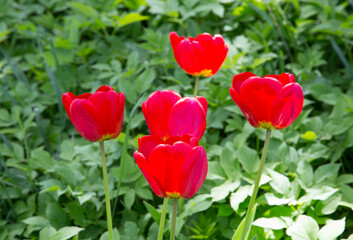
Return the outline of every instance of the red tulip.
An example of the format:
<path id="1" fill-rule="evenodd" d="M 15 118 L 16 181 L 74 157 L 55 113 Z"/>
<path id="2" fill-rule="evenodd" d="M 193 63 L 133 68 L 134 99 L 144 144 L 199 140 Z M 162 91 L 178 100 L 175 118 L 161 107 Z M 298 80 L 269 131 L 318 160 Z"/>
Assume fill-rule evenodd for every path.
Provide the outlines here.
<path id="1" fill-rule="evenodd" d="M 174 32 L 170 32 L 170 39 L 174 54 L 175 58 L 182 69 L 188 73 L 194 76 L 202 76 L 207 77 L 212 76 L 217 73 L 225 59 L 228 51 L 228 47 L 225 43 L 221 35 L 217 34 L 213 37 L 208 33 L 204 33 L 199 35 L 195 38 L 190 37 L 186 38 L 184 36 L 180 37 Z"/>
<path id="2" fill-rule="evenodd" d="M 168 138 L 165 142 L 157 136 L 151 135 L 139 138 L 139 152 L 134 152 L 134 157 L 138 165 L 155 194 L 160 197 L 166 197 L 175 199 L 182 198 L 191 198 L 200 188 L 206 177 L 208 166 L 206 153 L 203 147 L 199 146 L 196 138 L 188 136 Z"/>
<path id="3" fill-rule="evenodd" d="M 198 97 L 194 98 L 190 97 L 181 98 L 179 94 L 174 91 L 168 90 L 158 91 L 151 94 L 147 100 L 142 105 L 142 110 L 146 120 L 146 122 L 150 131 L 151 135 L 156 135 L 163 139 L 170 138 L 168 137 L 182 136 L 188 134 L 194 137 L 198 140 L 201 138 L 205 130 L 206 124 L 207 100 L 202 97 Z"/>
<path id="4" fill-rule="evenodd" d="M 125 98 L 123 93 L 118 93 L 108 86 L 102 86 L 93 94 L 87 93 L 77 96 L 70 92 L 62 94 L 62 102 L 67 113 L 74 126 L 81 136 L 92 142 L 112 139 L 117 137 L 121 131 L 123 122 Z"/>
<path id="5" fill-rule="evenodd" d="M 297 83 L 295 81 L 294 75 L 287 73 L 283 73 L 280 75 L 267 75 L 261 78 L 249 72 L 244 72 L 233 77 L 232 87 L 230 89 L 230 94 L 234 101 L 239 107 L 252 126 L 257 128 L 272 129 L 281 129 L 287 127 L 294 122 L 301 112 L 303 105 L 303 92 L 301 86 Z"/>

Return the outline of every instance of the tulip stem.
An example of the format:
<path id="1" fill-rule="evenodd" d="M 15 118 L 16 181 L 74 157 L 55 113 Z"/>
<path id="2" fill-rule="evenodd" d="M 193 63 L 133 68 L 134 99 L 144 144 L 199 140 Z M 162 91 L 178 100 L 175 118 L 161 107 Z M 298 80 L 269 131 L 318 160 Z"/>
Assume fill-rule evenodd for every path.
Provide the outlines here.
<path id="1" fill-rule="evenodd" d="M 198 91 L 199 76 L 198 76 L 196 77 L 195 78 L 194 93 L 194 97 L 197 97 Z"/>
<path id="2" fill-rule="evenodd" d="M 104 142 L 102 141 L 100 141 L 100 147 L 102 163 L 102 168 L 104 181 L 105 195 L 106 206 L 107 222 L 109 236 L 109 240 L 113 240 L 113 236 L 112 219 L 110 203 L 109 190 L 108 178 L 107 173 L 106 159 L 105 157 Z"/>
<path id="3" fill-rule="evenodd" d="M 252 210 L 254 206 L 257 195 L 258 190 L 262 173 L 264 166 L 268 149 L 270 139 L 271 131 L 270 129 L 267 129 L 266 136 L 263 149 L 261 158 L 258 172 L 256 177 L 255 184 L 251 198 L 248 207 L 242 232 L 241 236 L 241 240 L 245 240 L 246 239 L 251 228 L 251 224 L 252 216 L 251 217 Z M 235 237 L 233 236 L 232 240 Z"/>
<path id="4" fill-rule="evenodd" d="M 171 225 L 170 236 L 170 240 L 175 240 L 175 233 L 176 223 L 177 207 L 178 199 L 173 199 L 173 205 L 172 214 Z"/>
<path id="5" fill-rule="evenodd" d="M 163 238 L 163 234 L 164 230 L 165 220 L 167 208 L 168 202 L 168 198 L 164 198 L 163 207 L 162 209 L 160 222 L 159 229 L 158 240 L 162 240 Z"/>

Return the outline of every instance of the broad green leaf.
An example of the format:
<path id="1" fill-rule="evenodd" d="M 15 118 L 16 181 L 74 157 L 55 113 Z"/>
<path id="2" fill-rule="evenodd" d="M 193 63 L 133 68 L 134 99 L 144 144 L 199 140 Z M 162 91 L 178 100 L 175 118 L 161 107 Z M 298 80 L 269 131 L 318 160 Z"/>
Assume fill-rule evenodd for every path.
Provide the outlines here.
<path id="1" fill-rule="evenodd" d="M 88 17 L 95 18 L 97 18 L 99 15 L 97 11 L 92 7 L 89 5 L 79 2 L 70 2 L 69 4 L 73 9 L 77 10 L 84 15 Z"/>
<path id="2" fill-rule="evenodd" d="M 146 208 L 151 215 L 154 220 L 159 223 L 161 215 L 152 205 L 145 201 L 143 201 L 144 204 Z"/>
<path id="3" fill-rule="evenodd" d="M 220 164 L 226 174 L 228 179 L 233 180 L 240 177 L 239 165 L 238 165 L 236 160 L 234 151 L 230 148 L 226 146 L 226 147 L 223 148 L 220 158 Z"/>
<path id="4" fill-rule="evenodd" d="M 321 228 L 318 234 L 319 240 L 333 240 L 335 239 L 343 233 L 345 229 L 345 218 L 340 219 L 342 220 L 329 220 L 327 224 Z"/>
<path id="5" fill-rule="evenodd" d="M 253 187 L 249 185 L 247 185 L 239 187 L 237 191 L 231 194 L 230 199 L 230 204 L 233 209 L 233 210 L 237 212 L 240 204 L 249 196 L 251 196 L 251 195 L 253 188 Z"/>
<path id="6" fill-rule="evenodd" d="M 132 189 L 130 189 L 124 196 L 124 201 L 126 205 L 127 208 L 130 209 L 131 209 L 132 206 L 135 200 L 135 191 Z"/>
<path id="7" fill-rule="evenodd" d="M 240 186 L 240 181 L 234 181 L 236 182 L 228 181 L 227 181 L 222 184 L 211 189 L 211 195 L 213 199 L 211 200 L 214 201 L 214 202 L 222 200 L 225 198 L 238 187 Z"/>
<path id="8" fill-rule="evenodd" d="M 316 139 L 317 137 L 316 133 L 313 131 L 306 131 L 305 133 L 301 135 L 301 138 L 306 139 L 304 140 L 312 141 Z"/>
<path id="9" fill-rule="evenodd" d="M 258 170 L 260 161 L 259 157 L 256 151 L 244 145 L 238 149 L 238 157 L 239 161 L 242 165 L 246 172 L 251 174 L 256 172 Z"/>
<path id="10" fill-rule="evenodd" d="M 318 238 L 319 227 L 317 223 L 312 217 L 304 215 L 300 215 L 290 228 L 287 229 L 287 234 L 292 237 L 293 240 L 317 240 Z"/>
<path id="11" fill-rule="evenodd" d="M 43 226 L 41 227 L 47 226 L 49 222 L 48 221 L 46 218 L 39 216 L 33 216 L 35 217 L 31 217 L 26 219 L 21 222 L 25 222 L 23 223 L 30 225 L 34 225 Z"/>
<path id="12" fill-rule="evenodd" d="M 142 73 L 139 75 L 135 81 L 135 83 L 136 91 L 141 94 L 150 88 L 152 83 L 155 78 L 155 72 L 152 68 L 148 68 L 150 69 L 147 69 Z"/>
<path id="13" fill-rule="evenodd" d="M 245 216 L 244 218 L 239 225 L 234 234 L 232 238 L 232 240 L 240 240 L 241 238 L 242 233 L 244 225 L 245 220 Z M 252 210 L 251 213 L 250 218 L 251 216 L 251 223 L 252 223 L 255 216 L 256 212 L 257 205 L 255 205 Z M 245 239 L 249 238 L 248 237 L 248 235 L 251 229 L 251 225 L 250 223 L 249 232 L 247 234 Z"/>
<path id="14" fill-rule="evenodd" d="M 83 228 L 75 227 L 66 227 L 62 228 L 57 232 L 48 238 L 48 240 L 66 240 L 71 238 L 78 234 L 79 232 L 83 230 Z"/>
<path id="15" fill-rule="evenodd" d="M 271 229 L 276 230 L 282 229 L 287 227 L 286 223 L 280 218 L 276 217 L 271 217 L 273 218 L 262 218 L 256 219 L 253 223 L 253 225 L 259 226 L 259 227 Z"/>
<path id="16" fill-rule="evenodd" d="M 32 159 L 32 163 L 35 168 L 39 168 L 45 171 L 46 171 L 50 172 L 54 170 L 53 168 L 55 167 L 56 161 L 52 158 L 48 152 L 38 148 L 31 152 Z"/>
<path id="17" fill-rule="evenodd" d="M 288 178 L 285 176 L 275 171 L 268 169 L 268 171 L 270 174 L 272 179 L 270 182 L 271 187 L 276 191 L 279 193 L 286 195 L 290 190 L 291 188 L 291 184 Z"/>
<path id="18" fill-rule="evenodd" d="M 300 161 L 297 167 L 297 171 L 299 175 L 299 180 L 306 186 L 304 187 L 309 187 L 313 184 L 314 176 L 313 170 L 311 166 L 307 161 L 303 159 L 303 160 Z"/>
<path id="19" fill-rule="evenodd" d="M 113 240 L 120 240 L 120 235 L 117 229 L 115 227 L 113 230 Z M 107 231 L 103 234 L 102 235 L 99 240 L 110 240 L 109 237 L 109 232 Z"/>
<path id="20" fill-rule="evenodd" d="M 323 181 L 328 178 L 337 174 L 340 168 L 340 164 L 336 164 L 330 163 L 332 164 L 328 164 L 322 165 L 315 171 L 314 176 L 314 181 L 318 183 Z"/>
<path id="21" fill-rule="evenodd" d="M 127 25 L 133 23 L 149 19 L 149 16 L 144 16 L 139 13 L 129 13 L 123 16 L 124 17 L 119 18 L 118 23 L 118 27 L 122 27 Z"/>
<path id="22" fill-rule="evenodd" d="M 124 93 L 125 96 L 127 100 L 131 103 L 135 103 L 137 100 L 137 95 L 136 90 L 132 83 L 127 80 L 123 78 L 119 80 L 118 85 L 119 91 Z"/>

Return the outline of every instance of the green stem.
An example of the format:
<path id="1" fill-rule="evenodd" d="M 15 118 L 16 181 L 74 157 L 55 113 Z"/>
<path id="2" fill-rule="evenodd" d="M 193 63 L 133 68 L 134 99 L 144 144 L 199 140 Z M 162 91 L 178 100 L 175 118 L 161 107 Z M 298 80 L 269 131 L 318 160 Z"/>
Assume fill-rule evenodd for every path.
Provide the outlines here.
<path id="1" fill-rule="evenodd" d="M 194 97 L 197 97 L 198 91 L 199 76 L 198 76 L 196 77 L 195 78 L 194 93 Z"/>
<path id="2" fill-rule="evenodd" d="M 264 166 L 265 161 L 269 144 L 270 136 L 272 131 L 268 129 L 266 133 L 266 137 L 262 154 L 259 169 L 256 177 L 255 184 L 251 198 L 248 207 L 245 220 L 244 225 L 241 236 L 241 240 L 245 240 L 251 228 L 250 226 L 251 224 L 251 220 L 252 218 L 251 213 L 254 206 L 257 195 L 258 190 L 261 177 Z"/>
<path id="3" fill-rule="evenodd" d="M 110 240 L 113 240 L 113 236 L 112 219 L 110 203 L 109 190 L 107 169 L 105 156 L 104 143 L 103 141 L 100 142 L 100 147 L 102 163 L 102 167 L 104 182 L 105 193 L 106 207 L 107 221 L 109 237 Z"/>
<path id="4" fill-rule="evenodd" d="M 175 240 L 175 235 L 176 221 L 177 209 L 177 205 L 178 199 L 173 199 L 173 207 L 172 214 L 171 225 L 170 236 L 170 240 Z"/>
<path id="5" fill-rule="evenodd" d="M 163 206 L 161 216 L 159 228 L 158 240 L 162 240 L 163 238 L 163 234 L 164 230 L 165 220 L 167 208 L 168 202 L 168 198 L 164 198 Z"/>

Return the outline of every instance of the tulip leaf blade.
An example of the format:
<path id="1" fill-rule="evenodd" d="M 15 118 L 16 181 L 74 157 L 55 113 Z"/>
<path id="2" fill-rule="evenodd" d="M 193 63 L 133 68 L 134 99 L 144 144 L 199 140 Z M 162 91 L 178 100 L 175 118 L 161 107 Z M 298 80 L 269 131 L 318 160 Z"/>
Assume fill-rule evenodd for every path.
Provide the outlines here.
<path id="1" fill-rule="evenodd" d="M 245 218 L 244 218 L 239 225 L 234 234 L 232 238 L 232 240 L 240 240 L 241 238 L 242 233 L 245 221 Z M 252 210 L 251 213 L 251 221 L 252 223 L 256 212 L 257 205 L 255 205 Z M 249 231 L 246 236 L 246 240 L 249 234 Z M 249 230 L 251 229 L 250 227 Z"/>

